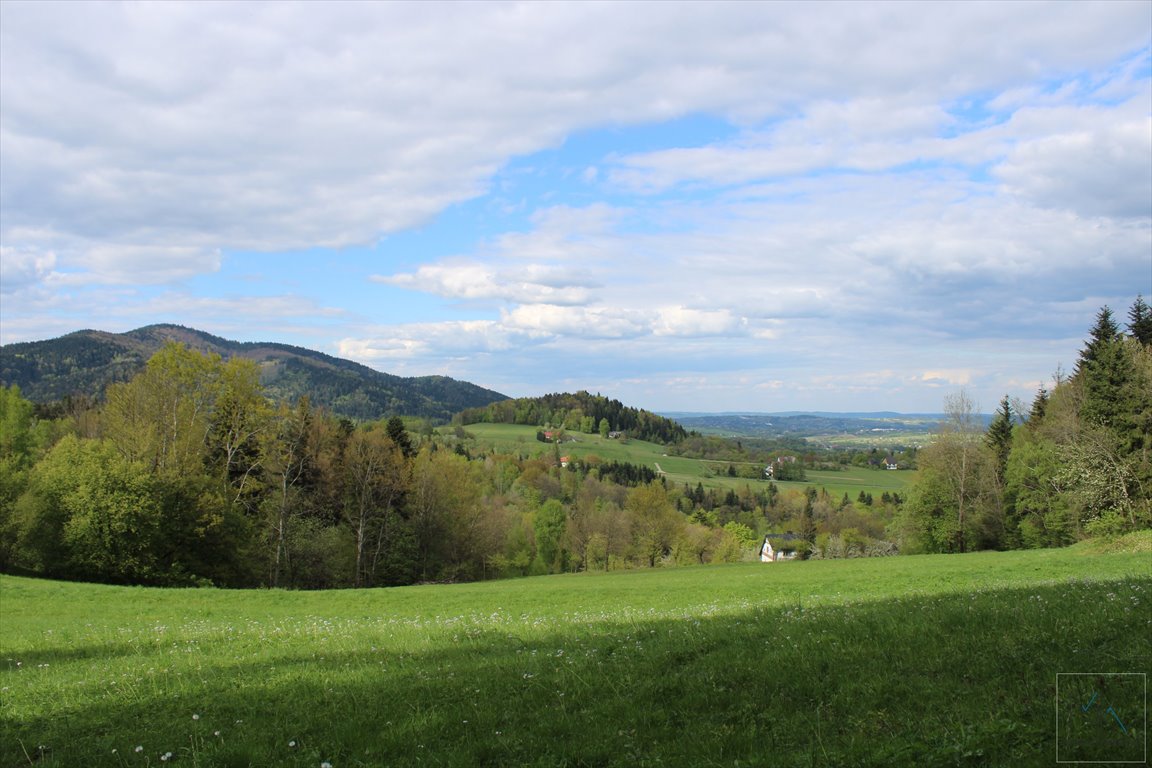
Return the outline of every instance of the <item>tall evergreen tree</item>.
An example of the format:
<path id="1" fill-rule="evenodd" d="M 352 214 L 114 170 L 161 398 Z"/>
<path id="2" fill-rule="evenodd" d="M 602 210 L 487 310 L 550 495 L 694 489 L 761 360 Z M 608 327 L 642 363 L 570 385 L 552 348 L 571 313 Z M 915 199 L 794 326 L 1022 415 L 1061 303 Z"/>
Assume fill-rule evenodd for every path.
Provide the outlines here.
<path id="1" fill-rule="evenodd" d="M 986 442 L 993 452 L 996 464 L 997 477 L 1002 482 L 1004 478 L 1012 443 L 1014 415 L 1009 397 L 1005 395 L 987 430 L 985 437 Z"/>
<path id="2" fill-rule="evenodd" d="M 1028 418 L 1027 424 L 1034 429 L 1038 427 L 1043 420 L 1047 409 L 1049 398 L 1049 394 L 1046 388 L 1041 385 L 1034 399 Z"/>
<path id="3" fill-rule="evenodd" d="M 1105 346 L 1117 340 L 1120 336 L 1120 330 L 1115 321 L 1109 307 L 1105 306 L 1098 312 L 1096 323 L 1090 333 L 1090 337 L 1085 348 L 1081 351 L 1075 372 L 1076 375 L 1081 375 L 1085 367 L 1095 362 Z"/>
<path id="4" fill-rule="evenodd" d="M 1133 338 L 1146 346 L 1152 345 L 1152 310 L 1144 301 L 1142 296 L 1138 296 L 1129 311 L 1129 320 L 1128 329 Z"/>
<path id="5" fill-rule="evenodd" d="M 396 446 L 400 448 L 405 458 L 411 458 L 415 453 L 415 448 L 400 416 L 392 416 L 386 424 L 386 432 Z"/>

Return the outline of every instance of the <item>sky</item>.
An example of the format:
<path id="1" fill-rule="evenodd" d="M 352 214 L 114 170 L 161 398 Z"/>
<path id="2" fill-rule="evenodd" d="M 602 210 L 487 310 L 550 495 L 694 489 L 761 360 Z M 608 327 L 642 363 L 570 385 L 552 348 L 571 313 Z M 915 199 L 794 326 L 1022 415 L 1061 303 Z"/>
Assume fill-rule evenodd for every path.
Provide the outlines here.
<path id="1" fill-rule="evenodd" d="M 43 2 L 0 1 L 0 344 L 46 339 L 84 328 L 121 332 L 154 323 L 177 323 L 236 340 L 294 343 L 402 376 L 447 375 L 517 397 L 583 389 L 655 411 L 940 411 L 946 398 L 963 390 L 986 412 L 1006 394 L 1030 402 L 1038 388 L 1072 367 L 1100 307 L 1109 305 L 1122 321 L 1138 294 L 1152 298 L 1152 2 L 703 3 Z"/>

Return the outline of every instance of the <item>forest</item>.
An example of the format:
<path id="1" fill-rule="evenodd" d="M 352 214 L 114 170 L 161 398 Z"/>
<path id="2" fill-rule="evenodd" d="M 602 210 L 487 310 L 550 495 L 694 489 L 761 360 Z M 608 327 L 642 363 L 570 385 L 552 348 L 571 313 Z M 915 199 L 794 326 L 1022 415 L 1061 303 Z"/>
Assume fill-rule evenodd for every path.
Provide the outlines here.
<path id="1" fill-rule="evenodd" d="M 779 486 L 754 472 L 742 488 L 674 486 L 649 467 L 591 457 L 562 463 L 559 441 L 553 452 L 537 456 L 483 449 L 468 439 L 466 425 L 484 422 L 528 424 L 560 441 L 565 431 L 666 443 L 669 454 L 764 462 L 773 454 L 730 441 L 687 434 L 677 423 L 587 392 L 508 401 L 461 413 L 445 428 L 398 416 L 357 423 L 311 404 L 308 397 L 279 402 L 265 393 L 256 363 L 167 343 L 132 380 L 109 385 L 102 401 L 79 400 L 63 406 L 31 403 L 14 385 L 0 392 L 0 571 L 123 584 L 253 586 L 313 589 L 486 579 L 556 572 L 712 563 L 749 559 L 765 534 L 793 532 L 802 536 L 801 557 L 813 558 L 1062 546 L 1088 536 L 1112 535 L 1152 526 L 1152 313 L 1139 297 L 1122 331 L 1108 307 L 1101 310 L 1073 372 L 1038 392 L 1029 408 L 1005 398 L 987 428 L 964 392 L 946 402 L 947 419 L 933 443 L 913 454 L 920 476 L 907 495 L 840 497 L 797 482 Z M 868 459 L 801 451 L 795 470 L 801 481 L 804 465 Z"/>
<path id="2" fill-rule="evenodd" d="M 686 430 L 673 420 L 643 410 L 625 406 L 620 401 L 582 391 L 575 393 L 555 393 L 536 398 L 524 398 L 494 402 L 482 408 L 470 408 L 459 413 L 453 420 L 456 424 L 495 423 L 530 425 L 546 425 L 589 434 L 597 432 L 607 435 L 614 432 L 623 433 L 637 439 L 667 444 L 679 442 L 688 436 Z"/>
<path id="3" fill-rule="evenodd" d="M 972 550 L 1065 546 L 1087 536 L 1109 536 L 1152 526 L 1152 312 L 1140 296 L 1128 312 L 1127 331 L 1122 331 L 1109 307 L 1102 308 L 1070 376 L 1057 371 L 1051 391 L 1041 387 L 1029 408 L 1004 397 L 986 430 L 978 420 L 971 400 L 963 391 L 946 401 L 947 419 L 935 441 L 917 454 L 920 477 L 891 529 L 902 552 L 962 552 Z"/>

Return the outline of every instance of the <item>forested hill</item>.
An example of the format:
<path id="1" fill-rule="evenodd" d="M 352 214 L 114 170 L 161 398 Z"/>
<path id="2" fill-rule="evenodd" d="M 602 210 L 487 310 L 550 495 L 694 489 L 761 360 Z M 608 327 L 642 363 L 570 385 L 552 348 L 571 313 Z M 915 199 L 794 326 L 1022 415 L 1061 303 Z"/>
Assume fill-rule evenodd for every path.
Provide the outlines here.
<path id="1" fill-rule="evenodd" d="M 582 391 L 575 393 L 556 393 L 533 398 L 523 398 L 492 403 L 484 407 L 467 409 L 454 417 L 454 422 L 465 425 L 475 423 L 499 423 L 561 428 L 575 432 L 621 432 L 632 438 L 666 444 L 675 443 L 688 436 L 684 427 L 672 420 L 647 411 L 625 406 L 619 401 Z"/>
<path id="2" fill-rule="evenodd" d="M 314 405 L 325 407 L 337 415 L 364 421 L 390 415 L 418 416 L 444 422 L 459 411 L 506 399 L 505 395 L 444 376 L 400 377 L 377 371 L 360 364 L 304 348 L 278 343 L 236 342 L 183 326 L 163 324 L 148 326 L 121 334 L 86 329 L 54 339 L 0 346 L 0 386 L 18 385 L 24 397 L 34 402 L 47 403 L 77 396 L 101 399 L 108 384 L 126 381 L 143 369 L 147 359 L 169 341 L 176 341 L 198 351 L 253 360 L 260 365 L 262 385 L 268 397 L 291 402 L 306 394 Z"/>

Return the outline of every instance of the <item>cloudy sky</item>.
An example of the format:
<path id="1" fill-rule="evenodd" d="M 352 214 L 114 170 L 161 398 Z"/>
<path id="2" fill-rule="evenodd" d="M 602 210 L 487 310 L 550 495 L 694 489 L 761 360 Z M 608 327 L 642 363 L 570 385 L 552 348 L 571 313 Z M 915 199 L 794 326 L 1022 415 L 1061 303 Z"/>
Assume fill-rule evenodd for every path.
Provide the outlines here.
<path id="1" fill-rule="evenodd" d="M 1069 370 L 1099 307 L 1108 304 L 1123 318 L 1136 295 L 1152 296 L 1152 3 L 479 3 L 33 3 L 5 0 L 0 10 L 0 343 L 45 339 L 85 327 L 120 332 L 157 322 L 179 323 L 233 339 L 277 341 L 314 348 L 400 375 L 446 374 L 518 397 L 583 388 L 654 410 L 940 410 L 944 397 L 965 388 L 987 412 L 1004 393 L 1028 399 L 1061 366 Z"/>

